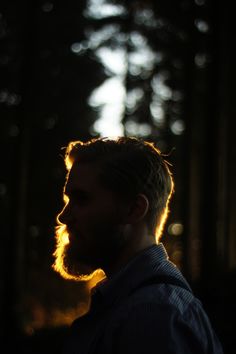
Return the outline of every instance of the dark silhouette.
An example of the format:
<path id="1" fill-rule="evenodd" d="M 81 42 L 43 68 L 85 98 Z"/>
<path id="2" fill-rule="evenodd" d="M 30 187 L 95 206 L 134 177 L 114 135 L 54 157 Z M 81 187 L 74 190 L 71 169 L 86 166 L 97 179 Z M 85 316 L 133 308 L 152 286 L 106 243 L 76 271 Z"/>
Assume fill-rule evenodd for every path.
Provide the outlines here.
<path id="1" fill-rule="evenodd" d="M 174 189 L 173 177 L 167 161 L 153 143 L 134 138 L 121 137 L 116 139 L 98 138 L 84 143 L 80 141 L 71 142 L 66 149 L 65 161 L 68 172 L 64 191 L 65 207 L 59 215 L 56 236 L 57 244 L 55 252 L 55 262 L 53 266 L 63 277 L 80 281 L 90 280 L 98 271 L 104 271 L 104 276 L 91 291 L 90 311 L 73 322 L 70 333 L 65 344 L 64 353 L 162 353 L 175 353 L 218 354 L 223 353 L 221 346 L 208 317 L 200 301 L 194 295 L 188 283 L 176 266 L 169 260 L 164 246 L 160 241 L 162 232 L 169 210 L 169 205 Z"/>

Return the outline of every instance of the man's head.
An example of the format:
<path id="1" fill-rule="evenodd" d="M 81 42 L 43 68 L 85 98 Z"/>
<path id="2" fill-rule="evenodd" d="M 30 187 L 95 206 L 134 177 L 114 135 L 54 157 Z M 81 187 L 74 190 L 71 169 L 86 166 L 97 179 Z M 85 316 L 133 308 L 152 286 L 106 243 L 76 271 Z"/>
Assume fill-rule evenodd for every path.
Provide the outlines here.
<path id="1" fill-rule="evenodd" d="M 65 274 L 55 266 L 53 267 L 64 276 L 69 277 L 67 273 L 72 274 L 87 274 L 86 280 L 89 274 L 99 268 L 108 266 L 114 259 L 119 257 L 129 243 L 130 229 L 137 231 L 144 228 L 151 237 L 159 240 L 168 212 L 168 206 L 174 185 L 169 168 L 160 151 L 151 143 L 136 138 L 126 137 L 121 137 L 114 140 L 105 138 L 93 139 L 85 143 L 78 141 L 74 141 L 68 144 L 65 155 L 65 161 L 68 172 L 64 193 L 66 204 L 58 219 L 60 224 L 59 230 L 64 230 L 66 224 L 66 231 L 69 236 L 69 243 L 64 245 L 63 251 L 61 247 L 62 241 L 58 242 L 58 247 L 55 253 L 58 262 L 62 263 Z"/>

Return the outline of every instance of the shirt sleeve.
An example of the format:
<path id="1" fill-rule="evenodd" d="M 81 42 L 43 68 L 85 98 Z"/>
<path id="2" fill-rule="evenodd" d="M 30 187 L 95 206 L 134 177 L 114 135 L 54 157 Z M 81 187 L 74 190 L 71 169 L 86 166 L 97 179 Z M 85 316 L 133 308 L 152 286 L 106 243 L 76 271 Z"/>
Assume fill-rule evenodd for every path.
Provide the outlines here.
<path id="1" fill-rule="evenodd" d="M 209 325 L 202 323 L 202 316 L 191 311 L 183 315 L 175 307 L 170 305 L 144 304 L 133 308 L 129 313 L 126 319 L 117 333 L 114 344 L 113 353 L 120 354 L 128 354 L 132 353 L 139 354 L 203 354 L 212 353 L 222 354 L 221 350 L 217 349 L 209 336 L 212 333 L 207 333 L 206 327 Z M 208 327 L 208 332 L 212 331 Z"/>

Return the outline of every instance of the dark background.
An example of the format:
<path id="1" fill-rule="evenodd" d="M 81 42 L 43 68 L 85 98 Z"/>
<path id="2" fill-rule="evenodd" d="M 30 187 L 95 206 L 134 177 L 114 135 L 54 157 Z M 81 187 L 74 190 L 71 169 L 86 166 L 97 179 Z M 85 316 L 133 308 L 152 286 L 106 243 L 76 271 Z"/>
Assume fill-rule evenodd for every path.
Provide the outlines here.
<path id="1" fill-rule="evenodd" d="M 63 204 L 62 195 L 65 173 L 61 149 L 71 140 L 86 140 L 96 136 L 117 135 L 117 125 L 123 135 L 139 136 L 155 142 L 168 157 L 175 178 L 176 190 L 171 206 L 171 211 L 162 240 L 169 252 L 170 257 L 180 268 L 203 303 L 227 354 L 234 353 L 233 340 L 236 311 L 235 295 L 236 265 L 236 219 L 234 203 L 236 196 L 235 82 L 236 78 L 235 29 L 233 2 L 208 0 L 92 1 L 14 1 L 0 0 L 0 96 L 1 171 L 0 182 L 1 247 L 0 252 L 1 292 L 0 299 L 2 344 L 21 353 L 55 353 L 59 351 L 68 326 L 74 318 L 86 308 L 88 301 L 87 285 L 63 280 L 52 269 L 55 219 Z M 106 92 L 102 104 L 91 99 L 94 90 L 115 77 L 123 85 L 123 97 L 120 121 L 116 124 L 112 113 L 104 131 L 98 123 L 106 104 L 116 92 Z M 123 67 L 118 73 L 107 57 L 101 59 L 99 49 L 122 54 Z"/>

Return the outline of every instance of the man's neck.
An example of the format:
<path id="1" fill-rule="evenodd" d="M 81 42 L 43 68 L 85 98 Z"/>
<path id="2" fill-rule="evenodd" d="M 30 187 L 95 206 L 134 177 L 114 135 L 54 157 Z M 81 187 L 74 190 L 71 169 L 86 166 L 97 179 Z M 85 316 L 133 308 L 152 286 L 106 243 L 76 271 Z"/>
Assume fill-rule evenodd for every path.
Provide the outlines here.
<path id="1" fill-rule="evenodd" d="M 146 236 L 141 238 L 137 238 L 136 243 L 126 245 L 128 246 L 123 249 L 123 250 L 117 259 L 105 267 L 104 271 L 108 279 L 110 278 L 122 268 L 133 258 L 140 252 L 153 245 L 157 243 L 154 236 L 150 235 L 146 235 Z"/>

